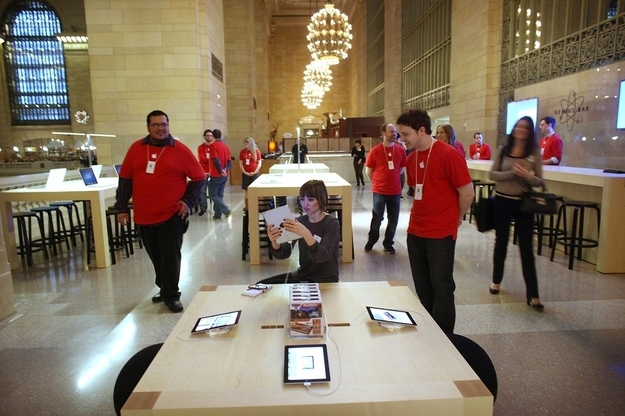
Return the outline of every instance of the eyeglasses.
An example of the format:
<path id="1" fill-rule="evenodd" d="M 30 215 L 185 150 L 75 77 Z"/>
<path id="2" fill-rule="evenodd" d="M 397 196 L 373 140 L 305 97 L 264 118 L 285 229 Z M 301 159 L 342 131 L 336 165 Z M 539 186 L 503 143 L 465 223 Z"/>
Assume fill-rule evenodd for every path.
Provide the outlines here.
<path id="1" fill-rule="evenodd" d="M 153 123 L 148 125 L 150 126 L 148 127 L 155 128 L 164 128 L 168 126 L 168 123 Z"/>
<path id="2" fill-rule="evenodd" d="M 260 291 L 265 292 L 269 289 L 267 285 L 263 284 L 254 284 L 248 286 L 248 290 L 262 290 Z"/>

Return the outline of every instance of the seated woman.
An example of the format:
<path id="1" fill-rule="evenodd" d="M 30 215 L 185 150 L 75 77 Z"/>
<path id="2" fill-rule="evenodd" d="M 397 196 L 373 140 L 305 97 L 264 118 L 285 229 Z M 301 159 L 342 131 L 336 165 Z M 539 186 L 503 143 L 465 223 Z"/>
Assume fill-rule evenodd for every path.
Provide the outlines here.
<path id="1" fill-rule="evenodd" d="M 302 237 L 298 241 L 300 267 L 295 271 L 282 274 L 265 279 L 259 282 L 268 284 L 311 282 L 319 283 L 326 282 L 337 282 L 339 274 L 338 260 L 339 256 L 340 225 L 337 219 L 329 215 L 326 211 L 328 203 L 328 193 L 324 182 L 320 180 L 310 180 L 300 187 L 299 197 L 300 203 L 305 214 L 294 220 L 287 219 L 282 223 L 285 230 L 296 233 Z M 275 224 L 267 224 L 272 254 L 276 259 L 285 259 L 290 257 L 295 241 L 280 244 L 276 242 L 281 234 L 281 229 Z"/>

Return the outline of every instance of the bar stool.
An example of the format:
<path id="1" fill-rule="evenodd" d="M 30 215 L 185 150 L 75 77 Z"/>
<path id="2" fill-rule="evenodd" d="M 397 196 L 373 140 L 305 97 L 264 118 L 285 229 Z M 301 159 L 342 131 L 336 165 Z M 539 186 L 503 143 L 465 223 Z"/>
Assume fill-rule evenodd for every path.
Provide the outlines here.
<path id="1" fill-rule="evenodd" d="M 139 242 L 139 248 L 143 248 L 142 240 L 141 239 L 137 225 L 134 221 L 134 217 L 133 213 L 134 209 L 134 206 L 132 202 L 128 203 L 129 213 L 129 219 L 127 231 L 127 237 L 129 240 L 129 250 L 131 255 L 134 255 L 134 242 Z M 110 206 L 106 209 L 118 211 L 114 206 Z"/>
<path id="2" fill-rule="evenodd" d="M 61 201 L 57 202 L 52 202 L 49 206 L 54 206 L 63 207 L 67 209 L 69 221 L 69 227 L 68 234 L 71 239 L 73 247 L 76 247 L 76 235 L 79 235 L 82 242 L 84 242 L 84 238 L 82 232 L 83 229 L 81 221 L 77 204 L 73 201 Z M 73 213 L 75 214 L 76 224 L 74 224 L 73 217 Z"/>
<path id="3" fill-rule="evenodd" d="M 111 263 L 116 265 L 116 257 L 115 252 L 121 250 L 125 250 L 127 259 L 130 255 L 131 247 L 132 244 L 130 240 L 129 233 L 130 222 L 123 226 L 117 222 L 117 217 L 118 211 L 115 209 L 108 209 L 105 211 L 106 217 L 108 242 L 109 246 L 109 250 L 111 257 Z M 92 217 L 89 217 L 87 228 L 87 240 L 88 244 L 87 249 L 87 264 L 89 264 L 91 259 L 91 253 L 95 251 L 95 245 L 93 239 L 93 221 Z M 111 223 L 111 220 L 114 224 L 114 227 Z"/>
<path id="4" fill-rule="evenodd" d="M 258 224 L 259 230 L 260 248 L 267 248 L 269 259 L 274 259 L 270 249 L 271 243 L 268 236 L 268 232 L 266 223 L 263 216 L 259 214 Z M 248 210 L 244 210 L 242 226 L 242 260 L 246 261 L 249 251 L 249 219 Z M 275 208 L 274 197 L 267 196 L 269 197 L 259 197 L 258 201 L 259 207 L 259 213 Z"/>
<path id="5" fill-rule="evenodd" d="M 32 254 L 39 251 L 44 251 L 44 259 L 49 259 L 48 253 L 46 247 L 44 236 L 44 225 L 41 218 L 34 212 L 30 211 L 26 212 L 17 212 L 12 214 L 13 218 L 17 221 L 19 243 L 17 247 L 18 254 L 22 260 L 26 259 L 27 265 L 32 267 L 33 263 Z M 39 231 L 42 238 L 39 243 L 32 239 L 32 218 L 36 219 L 39 227 Z M 25 225 L 28 220 L 28 227 Z"/>
<path id="6" fill-rule="evenodd" d="M 328 201 L 327 212 L 330 214 L 336 212 L 340 227 L 339 230 L 340 244 L 341 249 L 342 247 L 342 231 L 343 227 L 342 214 L 343 208 L 342 201 L 342 197 L 339 195 L 328 195 Z M 356 258 L 355 257 L 353 239 L 352 237 L 352 259 Z M 301 213 L 301 206 L 300 211 Z M 353 236 L 353 230 L 352 233 Z"/>
<path id="7" fill-rule="evenodd" d="M 566 208 L 572 207 L 574 211 L 572 225 L 571 236 L 566 236 L 556 237 L 552 246 L 550 261 L 553 261 L 557 243 L 569 248 L 569 270 L 572 270 L 576 251 L 578 260 L 582 260 L 582 248 L 598 247 L 598 240 L 591 239 L 583 236 L 584 228 L 584 223 L 585 209 L 595 209 L 597 216 L 597 235 L 599 235 L 600 225 L 600 209 L 598 203 L 590 201 L 584 201 L 564 200 L 558 212 L 558 216 L 555 227 L 559 229 L 560 221 L 563 216 Z"/>
<path id="8" fill-rule="evenodd" d="M 476 190 L 475 194 L 475 198 L 473 203 L 470 208 L 469 222 L 470 224 L 473 216 L 473 211 L 479 200 L 492 194 L 495 184 L 494 182 L 483 182 L 480 180 L 472 180 L 474 185 L 474 189 Z M 486 195 L 483 194 L 486 190 Z"/>
<path id="9" fill-rule="evenodd" d="M 564 196 L 557 195 L 555 199 L 561 203 L 558 212 L 561 212 L 564 226 L 562 230 L 556 227 L 554 217 L 558 214 L 536 214 L 534 218 L 534 234 L 537 235 L 538 244 L 537 249 L 537 254 L 542 255 L 543 238 L 548 236 L 548 247 L 552 247 L 555 239 L 561 236 L 567 237 L 567 225 L 566 210 L 561 208 L 564 201 Z M 549 217 L 549 225 L 545 227 L 545 218 Z M 568 249 L 568 247 L 564 248 Z"/>
<path id="10" fill-rule="evenodd" d="M 46 223 L 43 219 L 45 213 L 48 217 L 48 229 L 47 236 L 42 235 L 42 242 L 50 247 L 54 255 L 58 255 L 57 246 L 58 243 L 62 249 L 62 243 L 65 242 L 68 250 L 70 250 L 69 241 L 67 237 L 68 233 L 62 213 L 59 207 L 55 206 L 46 206 L 44 207 L 36 207 L 31 209 L 31 211 L 36 213 L 41 219 L 42 223 Z M 56 213 L 56 231 L 55 229 L 52 214 Z"/>

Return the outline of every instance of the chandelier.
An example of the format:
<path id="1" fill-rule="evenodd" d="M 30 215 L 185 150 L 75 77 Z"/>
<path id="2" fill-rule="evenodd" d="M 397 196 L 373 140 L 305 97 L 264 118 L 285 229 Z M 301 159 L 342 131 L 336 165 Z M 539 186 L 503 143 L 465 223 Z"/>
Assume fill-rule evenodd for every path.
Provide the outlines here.
<path id="1" fill-rule="evenodd" d="M 316 84 L 312 82 L 305 82 L 302 90 L 301 95 L 302 102 L 304 106 L 310 109 L 316 109 L 321 104 L 325 91 Z"/>
<path id="2" fill-rule="evenodd" d="M 304 83 L 311 82 L 317 85 L 321 89 L 327 92 L 332 84 L 332 72 L 324 61 L 314 61 L 306 66 L 306 70 L 304 72 Z"/>
<path id="3" fill-rule="evenodd" d="M 348 16 L 336 9 L 332 3 L 328 2 L 325 6 L 311 17 L 311 21 L 308 26 L 309 32 L 307 36 L 308 48 L 311 53 L 313 60 L 320 60 L 325 62 L 329 65 L 333 65 L 338 64 L 341 59 L 345 59 L 348 56 L 347 51 L 352 48 L 351 41 L 353 37 L 351 33 L 352 26 L 348 22 Z"/>

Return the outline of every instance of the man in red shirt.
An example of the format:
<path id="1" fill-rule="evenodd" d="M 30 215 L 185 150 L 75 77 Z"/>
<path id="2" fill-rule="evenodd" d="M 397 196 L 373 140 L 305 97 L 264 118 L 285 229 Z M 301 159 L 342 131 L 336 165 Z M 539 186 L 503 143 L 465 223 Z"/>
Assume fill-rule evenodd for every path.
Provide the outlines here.
<path id="1" fill-rule="evenodd" d="M 211 143 L 214 141 L 213 134 L 212 130 L 208 129 L 203 132 L 203 138 L 204 142 L 198 146 L 197 153 L 198 151 L 198 159 L 206 174 L 207 178 L 208 178 L 210 170 L 210 152 L 209 148 Z M 200 206 L 199 216 L 203 216 L 208 210 L 208 206 L 207 193 L 206 193 L 208 181 L 206 181 L 200 192 L 199 202 Z"/>
<path id="2" fill-rule="evenodd" d="M 545 136 L 541 138 L 539 145 L 542 157 L 542 165 L 559 165 L 562 160 L 563 143 L 562 140 L 554 131 L 556 124 L 556 120 L 552 117 L 548 116 L 540 120 L 539 126 L 541 133 Z"/>
<path id="3" fill-rule="evenodd" d="M 138 227 L 141 238 L 155 270 L 155 282 L 161 291 L 151 299 L 154 303 L 163 301 L 172 312 L 180 312 L 184 309 L 180 300 L 179 283 L 183 234 L 188 226 L 187 219 L 190 209 L 198 199 L 200 190 L 205 182 L 205 174 L 201 166 L 189 148 L 170 135 L 168 115 L 159 110 L 154 110 L 147 117 L 148 134 L 145 138 L 135 141 L 130 147 L 121 166 L 115 206 L 118 211 L 117 221 L 124 225 L 130 220 L 128 202 L 132 196 L 134 207 L 134 220 Z"/>
<path id="4" fill-rule="evenodd" d="M 398 116 L 397 123 L 401 135 L 408 148 L 415 148 L 408 158 L 406 169 L 408 185 L 415 188 L 413 205 L 411 210 L 408 228 L 407 247 L 416 292 L 422 304 L 445 333 L 453 333 L 455 322 L 455 312 L 454 295 L 455 285 L 453 274 L 456 238 L 463 216 L 474 200 L 474 192 L 471 178 L 464 158 L 453 146 L 431 138 L 431 119 L 425 110 L 410 110 Z"/>
<path id="5" fill-rule="evenodd" d="M 385 206 L 388 214 L 388 221 L 383 242 L 384 251 L 394 255 L 396 251 L 393 246 L 395 234 L 399 217 L 401 198 L 401 175 L 406 165 L 406 152 L 402 145 L 396 144 L 397 136 L 396 126 L 386 123 L 381 126 L 383 142 L 373 147 L 368 154 L 365 166 L 365 171 L 372 183 L 373 201 L 372 219 L 368 236 L 368 240 L 365 246 L 365 251 L 370 252 L 379 238 L 379 229 L 384 218 Z"/>
<path id="6" fill-rule="evenodd" d="M 230 149 L 221 141 L 221 130 L 214 129 L 208 139 L 208 146 L 203 154 L 198 147 L 198 156 L 207 173 L 208 179 L 208 193 L 213 205 L 214 214 L 212 218 L 216 220 L 221 219 L 223 213 L 227 217 L 231 214 L 231 210 L 223 201 L 225 187 L 232 164 Z"/>
<path id="7" fill-rule="evenodd" d="M 487 144 L 483 143 L 483 136 L 481 132 L 476 132 L 474 135 L 474 143 L 470 145 L 469 152 L 470 150 L 470 158 L 474 160 L 490 160 L 491 156 L 491 147 Z"/>

